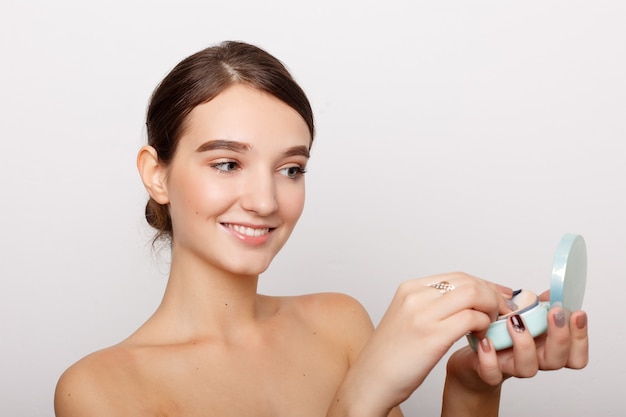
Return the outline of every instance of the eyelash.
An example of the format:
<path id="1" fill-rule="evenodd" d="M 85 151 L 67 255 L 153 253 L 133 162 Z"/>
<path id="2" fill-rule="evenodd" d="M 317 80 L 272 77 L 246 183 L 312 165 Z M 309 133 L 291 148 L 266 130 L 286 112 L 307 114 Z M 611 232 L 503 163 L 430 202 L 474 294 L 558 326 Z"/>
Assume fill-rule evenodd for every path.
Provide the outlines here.
<path id="1" fill-rule="evenodd" d="M 306 169 L 300 166 L 290 166 L 288 167 L 282 168 L 281 171 L 295 170 L 296 172 L 295 173 L 291 175 L 287 174 L 286 177 L 290 179 L 296 180 L 301 177 L 307 172 Z"/>
<path id="2" fill-rule="evenodd" d="M 220 174 L 233 172 L 239 169 L 239 163 L 235 161 L 220 161 L 209 165 L 214 169 L 217 170 Z M 280 173 L 285 172 L 285 176 L 290 179 L 296 180 L 303 176 L 307 172 L 306 169 L 300 166 L 288 166 L 280 169 Z M 295 172 L 290 174 L 289 171 L 291 170 L 295 170 Z M 228 169 L 223 169 L 226 165 Z"/>
<path id="3" fill-rule="evenodd" d="M 211 164 L 210 166 L 215 169 L 221 173 L 226 173 L 234 171 L 239 168 L 239 164 L 237 162 L 233 161 L 222 161 Z M 227 165 L 232 169 L 223 169 L 219 167 L 224 166 Z"/>

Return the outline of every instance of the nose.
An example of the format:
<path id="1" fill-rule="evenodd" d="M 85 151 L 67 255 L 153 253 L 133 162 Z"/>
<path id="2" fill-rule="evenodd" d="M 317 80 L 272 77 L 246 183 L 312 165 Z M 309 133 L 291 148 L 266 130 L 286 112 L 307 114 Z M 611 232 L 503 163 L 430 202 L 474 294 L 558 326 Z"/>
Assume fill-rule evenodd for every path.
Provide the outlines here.
<path id="1" fill-rule="evenodd" d="M 275 179 L 271 173 L 249 172 L 245 179 L 242 188 L 241 205 L 246 211 L 253 212 L 260 216 L 267 216 L 277 211 L 278 207 Z"/>

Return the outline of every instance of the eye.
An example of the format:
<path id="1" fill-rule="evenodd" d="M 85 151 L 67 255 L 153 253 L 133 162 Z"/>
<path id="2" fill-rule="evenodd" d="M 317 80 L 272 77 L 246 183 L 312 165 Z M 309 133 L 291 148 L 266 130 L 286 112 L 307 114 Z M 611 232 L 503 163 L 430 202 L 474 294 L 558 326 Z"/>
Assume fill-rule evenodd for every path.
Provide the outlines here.
<path id="1" fill-rule="evenodd" d="M 239 165 L 237 162 L 233 161 L 222 161 L 211 164 L 210 166 L 215 169 L 222 172 L 231 172 L 236 170 L 239 169 Z"/>
<path id="2" fill-rule="evenodd" d="M 302 176 L 306 173 L 306 170 L 300 166 L 289 166 L 281 169 L 280 172 L 283 175 L 291 179 L 296 179 Z"/>

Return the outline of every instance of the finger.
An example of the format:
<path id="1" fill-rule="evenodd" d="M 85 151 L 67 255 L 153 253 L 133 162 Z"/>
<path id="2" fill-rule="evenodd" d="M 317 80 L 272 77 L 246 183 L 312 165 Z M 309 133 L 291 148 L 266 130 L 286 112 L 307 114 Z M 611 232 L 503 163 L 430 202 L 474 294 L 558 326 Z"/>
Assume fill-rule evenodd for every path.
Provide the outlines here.
<path id="1" fill-rule="evenodd" d="M 472 309 L 480 311 L 488 315 L 491 321 L 495 321 L 501 313 L 506 315 L 512 311 L 507 305 L 504 295 L 509 296 L 514 293 L 510 288 L 489 282 L 462 272 L 454 272 L 405 282 L 407 291 L 423 291 L 424 287 L 429 287 L 433 284 L 447 282 L 455 288 L 442 294 L 437 288 L 430 292 L 430 299 L 437 302 L 437 318 L 442 320 L 455 314 L 459 311 L 465 309 Z"/>
<path id="2" fill-rule="evenodd" d="M 513 295 L 513 289 L 509 287 L 503 286 L 499 284 L 494 283 L 487 281 L 496 291 L 500 293 L 505 297 L 510 299 Z"/>
<path id="3" fill-rule="evenodd" d="M 472 279 L 462 279 L 450 281 L 455 286 L 454 290 L 442 295 L 440 305 L 440 311 L 442 318 L 450 316 L 463 309 L 475 309 L 488 315 L 491 321 L 495 321 L 498 316 L 502 305 L 506 309 L 505 300 L 496 291 L 481 280 L 474 278 Z"/>
<path id="4" fill-rule="evenodd" d="M 546 370 L 552 370 L 559 369 L 567 365 L 569 360 L 570 348 L 570 329 L 567 325 L 567 320 L 563 309 L 559 307 L 553 307 L 548 314 L 548 331 L 542 351 L 540 368 Z"/>
<path id="5" fill-rule="evenodd" d="M 509 298 L 501 297 L 501 298 L 498 305 L 499 316 L 504 316 L 509 314 L 518 309 L 517 305 Z"/>
<path id="6" fill-rule="evenodd" d="M 514 294 L 512 288 L 508 287 L 488 281 L 485 281 L 492 289 L 501 295 L 501 299 L 498 305 L 499 315 L 506 315 L 510 313 L 517 308 L 512 308 L 513 306 L 510 301 Z"/>
<path id="7" fill-rule="evenodd" d="M 509 357 L 504 365 L 503 372 L 521 378 L 533 377 L 537 372 L 539 367 L 535 343 L 531 334 L 527 329 L 522 317 L 516 314 L 507 319 L 507 328 L 513 342 L 513 355 Z"/>
<path id="8" fill-rule="evenodd" d="M 478 339 L 483 338 L 491 322 L 490 317 L 484 313 L 471 309 L 463 309 L 441 321 L 440 326 L 445 329 L 451 338 L 448 342 L 453 343 L 471 331 Z"/>
<path id="9" fill-rule="evenodd" d="M 445 295 L 446 290 L 442 290 L 435 287 L 434 284 L 450 283 L 448 282 L 454 279 L 449 273 L 444 275 L 438 275 L 429 277 L 410 280 L 401 283 L 396 292 L 395 297 L 403 303 L 407 302 L 411 303 L 415 301 L 422 305 L 433 302 L 441 298 L 442 295 Z M 451 288 L 455 288 L 454 283 Z"/>
<path id="10" fill-rule="evenodd" d="M 501 383 L 504 378 L 499 366 L 498 358 L 491 342 L 487 337 L 480 340 L 477 352 L 478 362 L 476 367 L 476 371 L 480 378 L 486 383 L 492 386 L 494 386 Z"/>
<path id="11" fill-rule="evenodd" d="M 550 299 L 550 290 L 547 290 L 543 292 L 539 295 L 539 301 L 549 301 Z"/>
<path id="12" fill-rule="evenodd" d="M 569 357 L 567 363 L 567 367 L 574 369 L 579 369 L 583 368 L 587 365 L 589 356 L 588 331 L 588 319 L 586 313 L 583 311 L 577 311 L 572 314 L 570 318 L 570 323 L 571 333 Z"/>
<path id="13" fill-rule="evenodd" d="M 495 321 L 499 304 L 499 298 L 494 290 L 487 286 L 485 281 L 461 272 L 456 272 L 412 280 L 402 283 L 396 295 L 400 298 L 417 301 L 418 299 L 423 303 L 427 303 L 433 307 L 428 310 L 434 313 L 433 318 L 441 320 L 447 318 L 464 309 L 475 309 L 489 314 Z M 451 284 L 451 289 L 439 289 L 433 284 L 445 284 Z"/>

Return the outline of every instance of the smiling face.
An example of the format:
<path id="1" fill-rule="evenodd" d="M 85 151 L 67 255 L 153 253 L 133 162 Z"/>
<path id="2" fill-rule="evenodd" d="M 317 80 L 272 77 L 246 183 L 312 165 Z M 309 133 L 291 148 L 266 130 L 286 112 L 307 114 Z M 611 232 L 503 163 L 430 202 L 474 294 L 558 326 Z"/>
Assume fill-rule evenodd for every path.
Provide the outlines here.
<path id="1" fill-rule="evenodd" d="M 303 174 L 307 163 L 311 138 L 309 129 L 303 118 L 292 108 L 272 95 L 237 83 L 210 101 L 194 108 L 188 117 L 173 159 L 164 172 L 164 203 L 168 204 L 174 233 L 172 244 L 173 255 L 191 258 L 216 268 L 232 273 L 246 275 L 257 275 L 264 271 L 290 235 L 303 209 L 305 193 Z"/>

